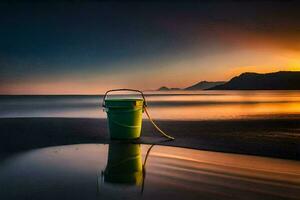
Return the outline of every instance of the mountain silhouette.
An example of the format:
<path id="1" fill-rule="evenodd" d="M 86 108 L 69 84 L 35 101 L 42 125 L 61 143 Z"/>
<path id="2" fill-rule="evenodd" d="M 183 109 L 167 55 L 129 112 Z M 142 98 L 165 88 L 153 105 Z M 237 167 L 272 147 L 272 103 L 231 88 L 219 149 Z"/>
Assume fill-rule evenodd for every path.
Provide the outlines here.
<path id="1" fill-rule="evenodd" d="M 158 91 L 164 91 L 177 90 L 182 90 L 179 88 L 169 88 L 165 86 L 163 86 L 159 88 Z"/>
<path id="2" fill-rule="evenodd" d="M 276 72 L 263 74 L 247 72 L 233 78 L 229 81 L 227 83 L 210 88 L 210 90 L 300 90 L 300 71 L 278 71 L 280 72 Z"/>
<path id="3" fill-rule="evenodd" d="M 202 81 L 198 83 L 189 87 L 185 88 L 185 90 L 203 90 L 211 88 L 216 86 L 221 85 L 227 82 L 222 81 L 212 82 L 206 81 Z"/>
<path id="4" fill-rule="evenodd" d="M 180 90 L 203 90 L 208 89 L 215 86 L 220 85 L 226 83 L 223 81 L 212 82 L 206 81 L 201 81 L 196 84 L 183 89 L 179 88 L 169 88 L 165 86 L 160 87 L 158 90 L 159 91 L 163 91 Z"/>

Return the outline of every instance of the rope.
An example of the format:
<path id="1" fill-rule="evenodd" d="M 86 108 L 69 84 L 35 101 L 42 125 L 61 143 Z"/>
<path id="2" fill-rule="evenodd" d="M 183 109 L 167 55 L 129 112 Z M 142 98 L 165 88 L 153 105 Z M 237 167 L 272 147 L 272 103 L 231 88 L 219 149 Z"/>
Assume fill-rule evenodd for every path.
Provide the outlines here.
<path id="1" fill-rule="evenodd" d="M 144 108 L 145 112 L 148 117 L 149 120 L 156 129 L 165 137 L 171 140 L 174 140 L 175 138 L 167 134 L 159 128 L 156 124 L 152 119 L 149 114 L 147 109 L 145 105 Z"/>
<path id="2" fill-rule="evenodd" d="M 175 138 L 171 136 L 170 136 L 160 129 L 155 123 L 150 116 L 146 107 L 147 105 L 145 97 L 142 91 L 133 89 L 127 89 L 123 88 L 121 89 L 117 89 L 109 90 L 105 93 L 103 98 L 102 107 L 104 108 L 106 107 L 105 102 L 107 96 L 109 92 L 122 91 L 128 91 L 137 92 L 141 94 L 144 101 L 144 103 L 143 107 L 149 120 L 156 129 L 165 137 L 171 140 L 174 140 Z"/>

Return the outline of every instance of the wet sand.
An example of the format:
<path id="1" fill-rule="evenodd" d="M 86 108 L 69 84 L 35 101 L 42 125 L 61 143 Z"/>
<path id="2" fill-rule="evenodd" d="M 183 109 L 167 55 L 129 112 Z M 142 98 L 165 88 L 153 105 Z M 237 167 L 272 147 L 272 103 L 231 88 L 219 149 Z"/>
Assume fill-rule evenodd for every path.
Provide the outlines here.
<path id="1" fill-rule="evenodd" d="M 277 159 L 264 157 L 196 150 L 155 145 L 144 145 L 115 142 L 108 145 L 104 144 L 83 144 L 49 147 L 25 151 L 14 154 L 1 161 L 0 168 L 0 199 L 19 200 L 29 199 L 60 200 L 70 199 L 75 200 L 123 199 L 138 200 L 168 199 L 177 200 L 185 199 L 226 200 L 238 199 L 245 200 L 298 200 L 300 195 L 300 162 L 292 160 Z"/>
<path id="2" fill-rule="evenodd" d="M 177 139 L 174 141 L 165 141 L 147 120 L 143 122 L 143 128 L 142 137 L 138 140 L 132 142 L 150 144 L 155 143 L 165 145 L 184 147 L 204 150 L 264 156 L 300 160 L 300 120 L 296 119 L 261 119 L 257 120 L 229 120 L 207 121 L 157 121 L 158 125 L 164 130 Z M 0 149 L 3 155 L 6 152 L 15 152 L 35 148 L 68 144 L 91 143 L 108 143 L 110 142 L 107 130 L 107 123 L 105 119 L 55 118 L 2 118 L 0 121 L 1 138 L 0 143 Z"/>

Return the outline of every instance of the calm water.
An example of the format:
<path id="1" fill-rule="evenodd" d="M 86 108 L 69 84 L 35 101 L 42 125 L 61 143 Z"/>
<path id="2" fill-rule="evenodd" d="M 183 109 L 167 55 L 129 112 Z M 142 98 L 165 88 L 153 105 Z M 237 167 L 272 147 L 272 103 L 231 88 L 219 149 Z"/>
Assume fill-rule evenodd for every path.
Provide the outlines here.
<path id="1" fill-rule="evenodd" d="M 204 91 L 186 92 L 172 92 L 164 93 L 158 92 L 152 93 L 148 92 L 146 96 L 151 114 L 155 119 L 176 120 L 204 120 L 266 118 L 300 118 L 300 91 Z M 102 118 L 106 117 L 100 106 L 102 102 L 102 95 L 97 96 L 0 96 L 0 117 L 53 117 Z"/>
<path id="2" fill-rule="evenodd" d="M 232 154 L 211 152 L 172 147 L 117 143 L 107 145 L 101 144 L 86 144 L 50 147 L 32 150 L 11 155 L 1 155 L 0 160 L 0 199 L 82 199 L 198 199 L 258 199 L 266 200 L 285 199 L 299 199 L 300 193 L 300 162 L 269 158 Z"/>

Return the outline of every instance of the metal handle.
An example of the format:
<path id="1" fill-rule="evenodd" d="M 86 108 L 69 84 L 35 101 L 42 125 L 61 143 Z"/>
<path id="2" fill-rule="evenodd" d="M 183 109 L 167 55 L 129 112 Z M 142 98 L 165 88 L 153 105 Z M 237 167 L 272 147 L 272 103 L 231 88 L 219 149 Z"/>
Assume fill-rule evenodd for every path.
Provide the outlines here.
<path id="1" fill-rule="evenodd" d="M 108 93 L 118 91 L 129 91 L 136 92 L 140 93 L 144 101 L 143 102 L 143 103 L 145 107 L 147 106 L 146 102 L 145 97 L 142 91 L 134 89 L 112 89 L 114 90 L 109 90 L 105 93 L 103 98 L 102 107 L 106 107 L 105 104 L 105 100 L 107 96 Z"/>

